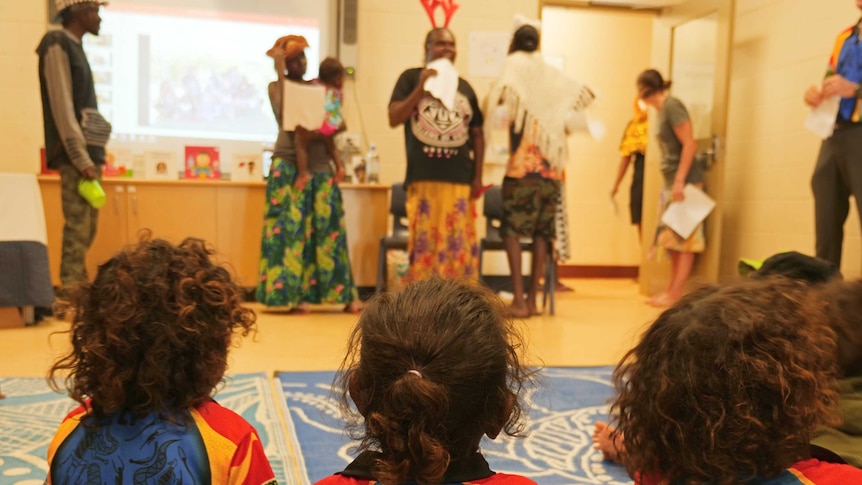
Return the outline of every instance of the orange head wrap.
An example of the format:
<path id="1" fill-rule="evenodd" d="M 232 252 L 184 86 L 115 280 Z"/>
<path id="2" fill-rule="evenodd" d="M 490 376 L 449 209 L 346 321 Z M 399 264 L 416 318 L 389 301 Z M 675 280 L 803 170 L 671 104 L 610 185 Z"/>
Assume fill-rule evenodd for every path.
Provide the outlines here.
<path id="1" fill-rule="evenodd" d="M 276 40 L 272 48 L 271 48 L 265 53 L 271 57 L 275 57 L 276 52 L 280 49 L 284 52 L 284 58 L 288 60 L 292 59 L 304 51 L 309 45 L 307 41 L 304 37 L 295 35 L 287 35 Z"/>

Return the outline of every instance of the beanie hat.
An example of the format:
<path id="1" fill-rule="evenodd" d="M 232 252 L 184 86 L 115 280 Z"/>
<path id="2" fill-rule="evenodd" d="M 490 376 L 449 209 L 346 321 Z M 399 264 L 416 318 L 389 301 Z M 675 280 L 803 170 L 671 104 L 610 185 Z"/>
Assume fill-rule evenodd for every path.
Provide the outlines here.
<path id="1" fill-rule="evenodd" d="M 55 0 L 56 9 L 57 15 L 54 19 L 54 22 L 58 22 L 60 19 L 60 15 L 63 11 L 72 6 L 80 4 L 89 3 L 94 3 L 100 6 L 103 6 L 109 3 L 105 1 L 95 0 Z"/>

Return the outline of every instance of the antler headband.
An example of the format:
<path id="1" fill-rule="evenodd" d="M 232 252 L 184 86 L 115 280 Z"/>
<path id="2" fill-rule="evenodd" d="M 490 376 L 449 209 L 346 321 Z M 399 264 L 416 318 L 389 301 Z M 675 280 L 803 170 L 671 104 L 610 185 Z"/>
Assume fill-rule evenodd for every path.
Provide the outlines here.
<path id="1" fill-rule="evenodd" d="M 448 27 L 455 12 L 460 6 L 454 0 L 420 0 L 420 2 L 424 8 L 431 22 L 433 28 L 441 27 L 437 25 L 434 13 L 440 7 L 443 11 L 445 16 L 445 23 L 442 27 Z"/>

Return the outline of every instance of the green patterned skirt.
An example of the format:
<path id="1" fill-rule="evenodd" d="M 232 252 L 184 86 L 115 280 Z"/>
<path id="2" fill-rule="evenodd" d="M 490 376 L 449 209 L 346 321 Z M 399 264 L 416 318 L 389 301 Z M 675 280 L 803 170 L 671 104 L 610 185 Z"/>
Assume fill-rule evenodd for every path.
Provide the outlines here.
<path id="1" fill-rule="evenodd" d="M 301 303 L 318 304 L 347 304 L 358 299 L 349 261 L 341 191 L 330 173 L 314 173 L 301 192 L 292 186 L 297 172 L 294 165 L 277 157 L 273 162 L 267 184 L 267 197 L 259 271 L 260 277 L 256 295 L 257 301 L 269 306 L 284 306 L 293 307 Z"/>

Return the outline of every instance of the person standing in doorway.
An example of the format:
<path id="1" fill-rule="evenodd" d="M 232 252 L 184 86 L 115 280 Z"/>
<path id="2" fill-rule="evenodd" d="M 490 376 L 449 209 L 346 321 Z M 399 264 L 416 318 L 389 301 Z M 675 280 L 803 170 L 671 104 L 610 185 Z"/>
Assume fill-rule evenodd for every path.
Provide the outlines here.
<path id="1" fill-rule="evenodd" d="M 475 201 L 482 187 L 482 169 L 485 149 L 482 115 L 475 92 L 465 80 L 459 78 L 454 106 L 451 110 L 425 90 L 425 81 L 437 74 L 435 70 L 422 67 L 405 70 L 397 81 L 391 97 L 388 112 L 390 127 L 404 125 L 407 165 L 405 184 L 407 192 L 409 275 L 411 281 L 425 280 L 435 275 L 452 279 L 476 279 L 478 275 L 478 243 L 475 224 Z M 448 28 L 442 27 L 430 30 L 425 39 L 425 63 L 444 58 L 454 63 L 457 51 L 454 35 Z"/>
<path id="2" fill-rule="evenodd" d="M 693 126 L 685 105 L 678 99 L 669 94 L 671 82 L 665 81 L 658 71 L 651 69 L 641 73 L 637 80 L 638 95 L 645 103 L 658 111 L 658 139 L 662 153 L 661 169 L 664 183 L 665 200 L 681 202 L 685 199 L 684 188 L 688 183 L 702 189 L 706 168 L 706 159 L 696 156 L 697 147 L 693 134 Z M 683 238 L 668 227 L 661 225 L 657 232 L 657 244 L 668 252 L 671 258 L 671 277 L 667 290 L 649 300 L 650 305 L 658 307 L 668 307 L 681 298 L 694 264 L 696 254 L 705 251 L 705 239 L 702 222 L 688 238 Z"/>
<path id="3" fill-rule="evenodd" d="M 99 8 L 107 3 L 88 0 L 56 0 L 58 15 L 55 21 L 61 21 L 64 28 L 47 32 L 37 48 L 45 140 L 45 149 L 48 167 L 59 171 L 61 179 L 62 208 L 65 221 L 63 236 L 60 276 L 62 286 L 66 288 L 88 280 L 85 265 L 86 254 L 95 237 L 98 219 L 98 210 L 92 207 L 78 192 L 79 181 L 99 179 L 107 156 L 105 148 L 111 132 L 111 125 L 99 114 L 93 75 L 81 43 L 84 34 L 99 35 L 101 21 Z"/>
<path id="4" fill-rule="evenodd" d="M 811 183 L 815 204 L 816 256 L 832 263 L 840 268 L 844 231 L 843 227 L 849 212 L 849 197 L 853 195 L 862 224 L 862 145 L 862 118 L 860 114 L 862 91 L 862 49 L 860 34 L 860 21 L 839 34 L 829 61 L 825 78 L 821 86 L 812 86 L 805 92 L 804 101 L 810 108 L 818 107 L 824 99 L 836 96 L 841 98 L 834 134 L 822 143 Z M 856 6 L 862 11 L 862 0 L 855 0 Z"/>

